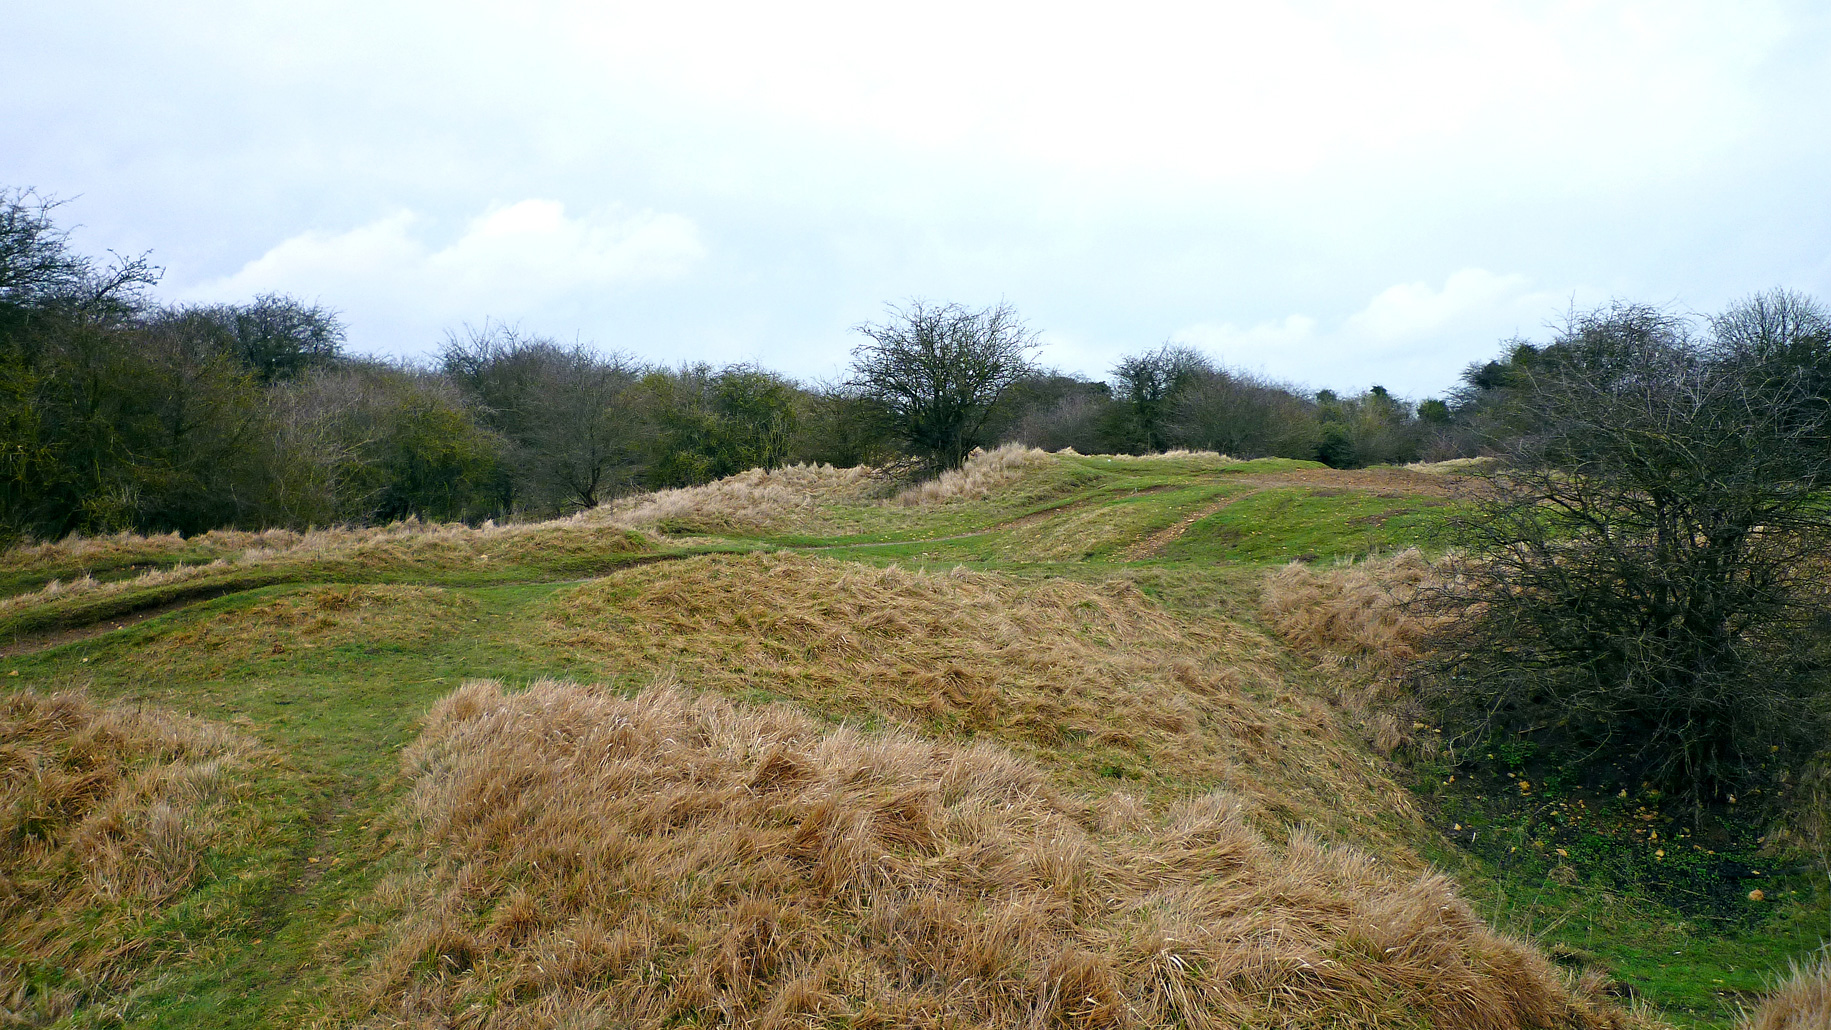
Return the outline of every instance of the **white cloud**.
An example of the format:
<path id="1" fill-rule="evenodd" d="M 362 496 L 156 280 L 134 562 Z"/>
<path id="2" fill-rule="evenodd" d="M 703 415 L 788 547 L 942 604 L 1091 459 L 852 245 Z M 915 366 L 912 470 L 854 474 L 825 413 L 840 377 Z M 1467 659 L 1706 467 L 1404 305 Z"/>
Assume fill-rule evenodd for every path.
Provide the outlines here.
<path id="1" fill-rule="evenodd" d="M 1311 349 L 1317 338 L 1317 320 L 1306 315 L 1294 314 L 1281 320 L 1260 322 L 1244 328 L 1233 323 L 1199 323 L 1182 328 L 1171 334 L 1171 342 L 1192 346 L 1215 355 L 1228 365 L 1255 370 L 1268 370 L 1279 376 L 1290 375 L 1289 371 L 1275 371 L 1287 365 L 1286 359 L 1295 351 Z"/>
<path id="2" fill-rule="evenodd" d="M 1157 169 L 1199 176 L 1281 177 L 1330 165 L 1354 178 L 1366 174 L 1367 158 L 1391 155 L 1425 170 L 1474 159 L 1492 179 L 1534 154 L 1568 179 L 1578 166 L 1612 176 L 1645 172 L 1637 143 L 1660 144 L 1668 162 L 1680 151 L 1714 150 L 1739 137 L 1754 105 L 1750 75 L 1785 40 L 1790 20 L 1774 2 L 1746 3 L 1732 12 L 1701 2 L 1537 4 L 1524 0 L 1417 0 L 1373 6 L 1352 2 L 1190 4 L 1177 0 L 1129 5 L 1123 15 L 1068 4 L 1042 19 L 1029 3 L 939 0 L 921 10 L 829 3 L 570 5 L 566 44 L 653 88 L 719 108 L 929 148 L 1109 170 Z M 1542 182 L 1543 162 L 1511 177 L 1523 185 Z"/>
<path id="3" fill-rule="evenodd" d="M 1357 391 L 1377 381 L 1405 394 L 1421 396 L 1443 389 L 1466 363 L 1493 354 L 1500 340 L 1523 331 L 1530 334 L 1572 299 L 1567 295 L 1532 289 L 1528 276 L 1469 268 L 1450 274 L 1439 288 L 1423 281 L 1396 284 L 1378 292 L 1363 308 L 1328 326 L 1302 313 L 1243 327 L 1230 323 L 1196 323 L 1175 332 L 1171 339 L 1200 348 L 1228 365 L 1307 385 Z M 1600 297 L 1590 291 L 1577 291 L 1584 297 Z"/>
<path id="4" fill-rule="evenodd" d="M 18 100 L 0 123 L 0 179 L 80 196 L 85 249 L 154 250 L 172 288 L 227 301 L 269 288 L 300 293 L 346 312 L 356 350 L 424 351 L 447 325 L 487 315 L 636 350 L 654 360 L 749 358 L 810 374 L 845 360 L 849 325 L 912 293 L 981 303 L 1006 295 L 1060 336 L 1044 360 L 1096 374 L 1177 326 L 1230 362 L 1322 385 L 1436 391 L 1513 330 L 1536 334 L 1566 303 L 1533 291 L 1590 282 L 1626 297 L 1705 307 L 1776 282 L 1831 295 L 1831 205 L 1815 176 L 1831 150 L 1831 24 L 1809 0 L 1562 0 L 1256 0 L 1151 0 L 1120 8 L 944 0 L 918 8 L 818 0 L 490 4 L 329 0 L 313 5 L 86 2 L 11 5 L 12 35 L 37 42 L 0 62 L 0 92 Z M 631 207 L 597 214 L 602 196 Z"/>
<path id="5" fill-rule="evenodd" d="M 195 300 L 241 300 L 258 293 L 278 292 L 323 299 L 345 312 L 356 341 L 400 352 L 381 338 L 396 332 L 426 333 L 459 322 L 492 317 L 511 320 L 591 292 L 676 278 L 686 274 L 705 253 L 694 221 L 675 214 L 610 212 L 574 219 L 556 201 L 531 199 L 492 208 L 471 220 L 462 234 L 441 248 L 424 240 L 424 219 L 406 210 L 344 232 L 308 231 L 281 242 L 233 274 L 186 291 Z"/>
<path id="6" fill-rule="evenodd" d="M 1530 280 L 1519 274 L 1497 275 L 1477 267 L 1451 273 L 1440 290 L 1424 282 L 1397 284 L 1377 294 L 1365 308 L 1348 318 L 1343 329 L 1349 335 L 1382 342 L 1410 340 L 1438 331 L 1461 320 L 1509 307 L 1525 293 Z"/>

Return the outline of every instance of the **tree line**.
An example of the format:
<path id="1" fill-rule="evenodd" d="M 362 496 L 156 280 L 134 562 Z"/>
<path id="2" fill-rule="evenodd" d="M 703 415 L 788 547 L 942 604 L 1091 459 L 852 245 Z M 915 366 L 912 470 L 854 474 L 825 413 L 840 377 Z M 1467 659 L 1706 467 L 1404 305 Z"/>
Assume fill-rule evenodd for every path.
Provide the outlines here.
<path id="1" fill-rule="evenodd" d="M 0 538 L 57 538 L 72 532 L 155 532 L 381 522 L 406 518 L 472 521 L 565 514 L 635 490 L 696 484 L 747 469 L 803 462 L 888 465 L 914 476 L 956 465 L 975 448 L 1014 440 L 1053 450 L 1138 453 L 1176 447 L 1316 459 L 1343 467 L 1463 454 L 1452 411 L 1440 401 L 1414 406 L 1378 387 L 1349 398 L 1273 382 L 1218 365 L 1191 349 L 1168 345 L 1124 358 L 1104 381 L 1052 371 L 1036 363 L 1035 336 L 1012 308 L 912 302 L 857 328 L 860 340 L 848 375 L 832 383 L 802 383 L 753 364 L 660 366 L 492 323 L 451 333 L 429 361 L 386 361 L 347 353 L 344 326 L 335 310 L 283 296 L 260 296 L 239 304 L 171 305 L 150 297 L 161 271 L 144 256 L 99 260 L 76 251 L 54 217 L 57 203 L 26 190 L 0 190 Z"/>

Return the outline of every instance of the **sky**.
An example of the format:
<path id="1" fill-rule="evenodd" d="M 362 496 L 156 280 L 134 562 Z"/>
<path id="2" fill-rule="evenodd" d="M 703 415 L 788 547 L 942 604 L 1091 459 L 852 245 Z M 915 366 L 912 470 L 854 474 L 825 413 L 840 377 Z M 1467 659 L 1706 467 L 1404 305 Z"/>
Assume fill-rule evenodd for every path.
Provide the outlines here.
<path id="1" fill-rule="evenodd" d="M 278 291 L 341 311 L 353 352 L 424 359 L 452 332 L 493 321 L 653 362 L 754 362 L 809 381 L 842 377 L 860 325 L 909 300 L 1013 305 L 1040 335 L 1044 365 L 1099 378 L 1121 357 L 1174 341 L 1230 366 L 1315 388 L 1437 396 L 1512 336 L 1544 337 L 1565 313 L 1618 298 L 1703 314 L 1773 286 L 1831 297 L 1831 8 L 1821 3 L 1419 0 L 1208 3 L 770 3 L 169 2 L 0 0 L 0 184 L 57 196 L 79 249 L 151 254 L 166 271 L 156 296 L 171 303 L 235 302 Z"/>

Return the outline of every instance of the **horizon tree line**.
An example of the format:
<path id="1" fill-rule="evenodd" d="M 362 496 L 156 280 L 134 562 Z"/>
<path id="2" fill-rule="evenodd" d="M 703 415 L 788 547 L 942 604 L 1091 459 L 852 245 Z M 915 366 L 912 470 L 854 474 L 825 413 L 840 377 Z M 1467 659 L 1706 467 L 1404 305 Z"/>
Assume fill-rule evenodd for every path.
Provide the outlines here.
<path id="1" fill-rule="evenodd" d="M 167 305 L 149 297 L 161 271 L 144 256 L 100 262 L 76 252 L 53 217 L 57 202 L 24 190 L 0 190 L 0 541 L 126 530 L 156 532 L 382 522 L 406 518 L 468 520 L 551 517 L 638 490 L 693 485 L 751 468 L 806 462 L 892 466 L 913 477 L 959 465 L 973 449 L 1014 441 L 1054 450 L 1136 453 L 1181 448 L 1318 460 L 1337 468 L 1475 455 L 1484 445 L 1471 420 L 1491 407 L 1492 362 L 1446 399 L 1412 404 L 1377 386 L 1353 397 L 1308 390 L 1228 368 L 1190 348 L 1168 344 L 1122 358 L 1102 381 L 1038 365 L 1035 335 L 1008 303 L 982 308 L 914 300 L 860 326 L 850 374 L 836 382 L 801 383 L 757 365 L 655 364 L 490 323 L 450 332 L 429 361 L 390 361 L 346 353 L 344 325 L 335 310 L 268 294 L 240 304 Z"/>

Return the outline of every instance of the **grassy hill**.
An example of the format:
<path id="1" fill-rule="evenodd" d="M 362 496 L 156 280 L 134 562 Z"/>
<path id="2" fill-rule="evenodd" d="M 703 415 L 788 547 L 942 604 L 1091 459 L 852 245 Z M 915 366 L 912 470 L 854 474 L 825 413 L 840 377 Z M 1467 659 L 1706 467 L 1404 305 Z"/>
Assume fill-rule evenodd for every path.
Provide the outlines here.
<path id="1" fill-rule="evenodd" d="M 1357 1027 L 1724 1026 L 1831 931 L 1826 885 L 1750 840 L 1686 842 L 1642 799 L 1594 799 L 1546 785 L 1527 755 L 1447 767 L 1383 670 L 1407 632 L 1385 599 L 1457 506 L 1446 475 L 1189 454 L 1128 458 L 1005 450 L 903 493 L 868 470 L 788 469 L 639 497 L 546 524 L 73 540 L 12 550 L 0 558 L 0 1021 L 23 1025 L 250 1026 L 1136 1025 Z M 1690 861 L 1707 881 L 1730 854 L 1740 871 L 1694 904 L 1664 862 Z"/>

